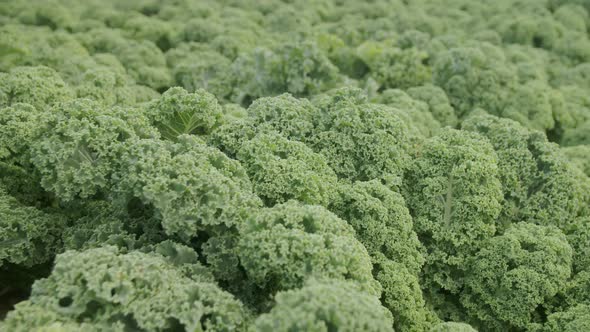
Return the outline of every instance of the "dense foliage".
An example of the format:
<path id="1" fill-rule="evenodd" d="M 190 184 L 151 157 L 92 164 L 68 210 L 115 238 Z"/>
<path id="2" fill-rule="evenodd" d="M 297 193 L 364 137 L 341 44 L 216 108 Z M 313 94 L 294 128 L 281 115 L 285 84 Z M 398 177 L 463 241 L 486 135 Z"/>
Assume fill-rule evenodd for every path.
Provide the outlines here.
<path id="1" fill-rule="evenodd" d="M 590 331 L 590 2 L 583 0 L 369 0 L 134 0 L 130 1 L 98 0 L 0 0 L 0 331 L 366 331 L 447 332 L 495 331 L 574 332 Z"/>

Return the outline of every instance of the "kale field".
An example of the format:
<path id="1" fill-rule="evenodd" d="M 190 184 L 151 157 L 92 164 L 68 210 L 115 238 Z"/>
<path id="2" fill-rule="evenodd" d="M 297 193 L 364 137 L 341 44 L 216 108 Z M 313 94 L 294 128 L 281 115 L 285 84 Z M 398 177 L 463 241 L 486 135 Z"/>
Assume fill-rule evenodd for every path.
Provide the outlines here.
<path id="1" fill-rule="evenodd" d="M 0 0 L 0 332 L 180 331 L 317 332 L 393 331 L 408 332 L 589 332 L 590 323 L 590 0 L 10 0 Z"/>

